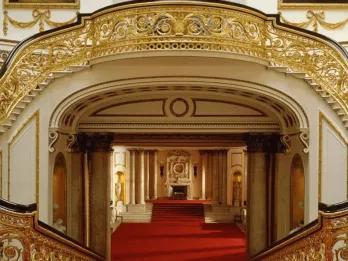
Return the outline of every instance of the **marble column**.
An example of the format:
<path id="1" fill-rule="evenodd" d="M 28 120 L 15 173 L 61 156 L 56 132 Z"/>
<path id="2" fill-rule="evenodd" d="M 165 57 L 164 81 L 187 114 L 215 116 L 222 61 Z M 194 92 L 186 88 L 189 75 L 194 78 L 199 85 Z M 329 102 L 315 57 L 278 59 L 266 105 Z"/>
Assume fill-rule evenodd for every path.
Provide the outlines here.
<path id="1" fill-rule="evenodd" d="M 129 196 L 130 194 L 130 201 L 129 199 L 130 204 L 134 205 L 136 200 L 135 195 L 136 195 L 135 190 L 136 186 L 135 185 L 135 175 L 136 165 L 135 167 L 136 161 L 136 151 L 134 150 L 129 150 L 130 154 L 130 164 L 129 169 L 130 179 L 130 191 Z"/>
<path id="2" fill-rule="evenodd" d="M 70 153 L 71 159 L 71 179 L 70 184 L 67 184 L 68 188 L 70 188 L 70 210 L 68 213 L 68 223 L 69 229 L 67 235 L 80 242 L 86 244 L 86 226 L 85 219 L 87 210 L 86 205 L 85 191 L 84 180 L 85 182 L 84 167 L 84 155 L 83 151 L 79 150 L 75 150 Z"/>
<path id="3" fill-rule="evenodd" d="M 201 199 L 204 200 L 206 199 L 206 182 L 207 164 L 207 152 L 205 151 L 200 151 L 201 163 L 201 175 L 202 180 L 201 185 L 202 183 L 201 194 Z"/>
<path id="4" fill-rule="evenodd" d="M 275 153 L 279 148 L 279 138 L 275 135 L 250 135 L 247 142 L 248 160 L 248 202 L 247 206 L 248 218 L 248 251 L 250 256 L 254 255 L 268 247 L 272 241 L 272 238 L 275 233 L 273 224 L 275 211 L 274 202 L 274 185 L 275 179 L 274 175 L 275 157 L 274 158 Z"/>
<path id="5" fill-rule="evenodd" d="M 138 192 L 137 204 L 145 204 L 145 152 L 144 150 L 140 150 L 139 153 L 139 168 L 137 169 L 138 171 Z"/>
<path id="6" fill-rule="evenodd" d="M 89 174 L 89 190 L 90 234 L 90 248 L 107 259 L 108 254 L 111 250 L 107 248 L 110 246 L 110 230 L 109 228 L 110 210 L 109 206 L 110 202 L 110 186 L 111 166 L 112 149 L 111 144 L 113 138 L 112 134 L 93 134 L 88 137 L 89 165 L 90 163 Z"/>
<path id="7" fill-rule="evenodd" d="M 153 199 L 157 199 L 158 197 L 158 187 L 157 189 L 158 183 L 158 152 L 156 149 L 153 153 L 153 174 L 152 174 L 154 179 L 153 190 Z"/>
<path id="8" fill-rule="evenodd" d="M 144 157 L 145 163 L 144 161 L 145 171 L 145 199 L 148 200 L 150 199 L 150 159 L 151 151 L 147 150 L 144 153 Z"/>

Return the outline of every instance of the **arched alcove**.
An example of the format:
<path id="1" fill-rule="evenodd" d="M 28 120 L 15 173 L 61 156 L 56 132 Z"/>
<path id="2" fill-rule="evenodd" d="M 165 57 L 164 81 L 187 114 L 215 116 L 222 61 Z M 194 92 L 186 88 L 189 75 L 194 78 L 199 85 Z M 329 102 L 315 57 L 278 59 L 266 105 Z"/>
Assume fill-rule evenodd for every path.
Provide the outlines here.
<path id="1" fill-rule="evenodd" d="M 303 162 L 299 154 L 295 154 L 292 160 L 290 172 L 291 188 L 290 186 L 291 192 L 290 191 L 291 199 L 290 204 L 291 216 L 291 230 L 304 224 L 304 206 L 305 188 L 305 184 L 304 171 Z"/>
<path id="2" fill-rule="evenodd" d="M 116 203 L 121 202 L 124 204 L 125 204 L 126 200 L 126 190 L 125 175 L 123 172 L 119 171 L 115 173 L 115 199 Z"/>
<path id="3" fill-rule="evenodd" d="M 57 229 L 66 234 L 67 218 L 67 173 L 66 162 L 63 154 L 59 153 L 56 157 L 54 162 L 52 190 L 53 190 L 53 226 Z"/>
<path id="4" fill-rule="evenodd" d="M 232 205 L 235 207 L 241 207 L 242 205 L 242 173 L 238 171 L 237 171 L 233 173 L 232 178 L 233 194 L 232 201 Z"/>

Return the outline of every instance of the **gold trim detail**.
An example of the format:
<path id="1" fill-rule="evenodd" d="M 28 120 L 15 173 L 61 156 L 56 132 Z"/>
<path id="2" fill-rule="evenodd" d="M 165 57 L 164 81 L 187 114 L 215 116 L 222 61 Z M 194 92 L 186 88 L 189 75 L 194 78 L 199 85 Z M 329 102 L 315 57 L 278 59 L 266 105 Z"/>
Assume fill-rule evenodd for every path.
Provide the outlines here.
<path id="1" fill-rule="evenodd" d="M 320 111 L 319 114 L 319 137 L 318 162 L 318 196 L 319 202 L 321 202 L 322 196 L 322 168 L 323 158 L 322 160 L 323 152 L 323 125 L 324 121 L 328 124 L 331 129 L 338 135 L 342 142 L 346 144 L 347 156 L 348 154 L 348 142 L 344 137 L 341 132 L 329 118 L 325 116 L 325 114 Z M 347 200 L 348 198 L 348 158 L 347 160 Z"/>
<path id="2" fill-rule="evenodd" d="M 36 154 L 35 158 L 36 170 L 36 190 L 35 195 L 38 211 L 39 209 L 39 180 L 40 158 L 39 154 L 40 140 L 39 142 L 40 132 L 39 130 L 40 126 L 40 118 L 39 111 L 36 111 L 33 115 L 29 117 L 26 121 L 18 130 L 14 135 L 9 141 L 8 146 L 8 152 L 7 150 L 8 160 L 8 199 L 10 202 L 10 195 L 11 173 L 11 167 L 10 169 L 11 163 L 10 165 L 11 159 L 11 146 L 13 143 L 19 136 L 26 127 L 34 120 L 35 120 L 35 144 Z"/>
<path id="3" fill-rule="evenodd" d="M 0 149 L 0 197 L 3 197 L 3 193 L 2 195 L 3 189 L 3 153 Z"/>
<path id="4" fill-rule="evenodd" d="M 52 32 L 35 38 L 22 45 L 9 63 L 9 67 L 0 80 L 0 124 L 8 118 L 15 107 L 29 92 L 50 77 L 56 71 L 66 71 L 72 66 L 78 66 L 85 65 L 98 58 L 129 53 L 157 52 L 162 51 L 219 52 L 225 55 L 230 54 L 236 54 L 267 61 L 272 66 L 284 66 L 295 72 L 303 72 L 309 77 L 333 99 L 342 110 L 344 114 L 348 114 L 348 62 L 342 51 L 335 45 L 330 42 L 307 33 L 277 25 L 275 17 L 269 17 L 249 9 L 238 6 L 231 6 L 219 3 L 193 2 L 185 1 L 179 2 L 158 2 L 135 3 L 118 7 L 113 7 L 82 18 L 82 24 Z"/>
<path id="5" fill-rule="evenodd" d="M 326 21 L 325 20 L 325 15 L 324 11 L 320 11 L 316 12 L 312 10 L 308 10 L 306 15 L 307 21 L 301 22 L 291 22 L 284 18 L 284 17 L 281 13 L 280 15 L 282 22 L 286 23 L 290 25 L 299 27 L 304 29 L 308 29 L 311 25 L 313 27 L 313 31 L 318 32 L 318 27 L 319 25 L 328 30 L 335 30 L 344 27 L 348 22 L 348 18 L 340 22 L 331 23 Z"/>
<path id="6" fill-rule="evenodd" d="M 278 10 L 285 9 L 329 9 L 348 9 L 348 4 L 346 3 L 329 3 L 325 4 L 319 3 L 283 3 L 283 0 L 278 0 Z"/>
<path id="7" fill-rule="evenodd" d="M 32 13 L 33 20 L 32 21 L 24 22 L 18 21 L 10 17 L 7 10 L 4 11 L 3 30 L 4 35 L 6 36 L 8 32 L 8 24 L 10 24 L 14 26 L 15 27 L 23 29 L 30 28 L 34 27 L 38 22 L 39 24 L 39 31 L 41 32 L 45 30 L 45 24 L 46 24 L 51 27 L 54 28 L 66 25 L 75 22 L 77 18 L 77 16 L 74 17 L 64 22 L 59 22 L 53 21 L 49 18 L 51 18 L 51 11 L 49 10 L 42 10 L 34 9 Z"/>
<path id="8" fill-rule="evenodd" d="M 65 2 L 61 1 L 23 1 L 15 3 L 12 2 L 12 3 L 8 0 L 4 0 L 4 9 L 8 8 L 12 8 L 17 9 L 17 8 L 24 9 L 33 9 L 37 8 L 46 9 L 79 9 L 80 7 L 80 0 L 74 0 L 74 2 L 70 3 Z"/>

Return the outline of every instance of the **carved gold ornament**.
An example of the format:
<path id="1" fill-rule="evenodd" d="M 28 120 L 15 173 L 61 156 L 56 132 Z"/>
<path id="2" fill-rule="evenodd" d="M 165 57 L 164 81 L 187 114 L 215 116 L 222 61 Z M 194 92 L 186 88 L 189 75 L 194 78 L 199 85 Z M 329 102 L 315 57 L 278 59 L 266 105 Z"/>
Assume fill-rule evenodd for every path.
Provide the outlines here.
<path id="1" fill-rule="evenodd" d="M 307 21 L 301 22 L 291 22 L 286 19 L 281 14 L 281 20 L 285 23 L 305 29 L 307 29 L 311 26 L 313 27 L 313 31 L 318 32 L 318 27 L 319 25 L 328 30 L 333 30 L 341 28 L 345 26 L 348 22 L 348 18 L 342 21 L 333 23 L 327 22 L 326 20 L 324 11 L 318 11 L 316 12 L 312 10 L 308 10 L 306 15 Z"/>
<path id="2" fill-rule="evenodd" d="M 102 260 L 102 258 L 91 252 L 51 232 L 40 226 L 37 221 L 37 212 L 26 214 L 15 213 L 4 209 L 0 209 L 0 252 L 1 260 L 15 261 L 20 260 L 82 260 Z"/>
<path id="3" fill-rule="evenodd" d="M 168 51 L 217 52 L 224 54 L 236 54 L 259 59 L 266 61 L 272 66 L 284 66 L 295 72 L 303 72 L 328 94 L 341 107 L 344 114 L 348 114 L 348 62 L 342 51 L 332 43 L 307 33 L 277 25 L 275 17 L 268 17 L 250 9 L 237 6 L 216 3 L 184 1 L 186 2 L 151 2 L 125 5 L 118 7 L 113 7 L 92 15 L 82 17 L 82 25 L 77 25 L 37 37 L 22 44 L 13 56 L 5 73 L 0 80 L 0 123 L 4 122 L 18 103 L 32 90 L 47 79 L 56 71 L 69 71 L 70 67 L 85 65 L 91 61 L 101 57 L 129 53 Z"/>
<path id="4" fill-rule="evenodd" d="M 251 259 L 252 260 L 256 260 L 279 261 L 283 260 L 290 261 L 300 260 L 307 261 L 346 260 L 348 259 L 348 211 L 344 210 L 336 213 L 331 213 L 319 212 L 318 223 L 304 231 L 281 243 Z"/>
<path id="5" fill-rule="evenodd" d="M 77 18 L 76 16 L 67 21 L 63 22 L 59 22 L 53 21 L 51 19 L 51 11 L 49 10 L 42 10 L 34 9 L 32 13 L 33 20 L 32 21 L 24 22 L 18 21 L 10 17 L 7 10 L 4 11 L 3 30 L 4 35 L 6 36 L 8 32 L 8 25 L 9 23 L 14 26 L 21 29 L 31 28 L 34 27 L 38 22 L 39 24 L 39 31 L 41 32 L 45 30 L 45 24 L 53 28 L 63 26 L 74 22 Z"/>

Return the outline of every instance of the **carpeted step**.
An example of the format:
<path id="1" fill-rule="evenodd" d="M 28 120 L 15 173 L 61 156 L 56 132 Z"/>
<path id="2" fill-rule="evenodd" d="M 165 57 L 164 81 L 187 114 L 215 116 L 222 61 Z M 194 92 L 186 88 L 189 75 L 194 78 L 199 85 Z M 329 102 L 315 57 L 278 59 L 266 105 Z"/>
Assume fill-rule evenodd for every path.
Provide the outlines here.
<path id="1" fill-rule="evenodd" d="M 152 216 L 152 222 L 160 222 L 164 223 L 169 222 L 204 222 L 204 209 L 203 204 L 199 204 L 195 203 L 193 204 L 177 202 L 174 201 L 170 203 L 153 203 Z"/>

